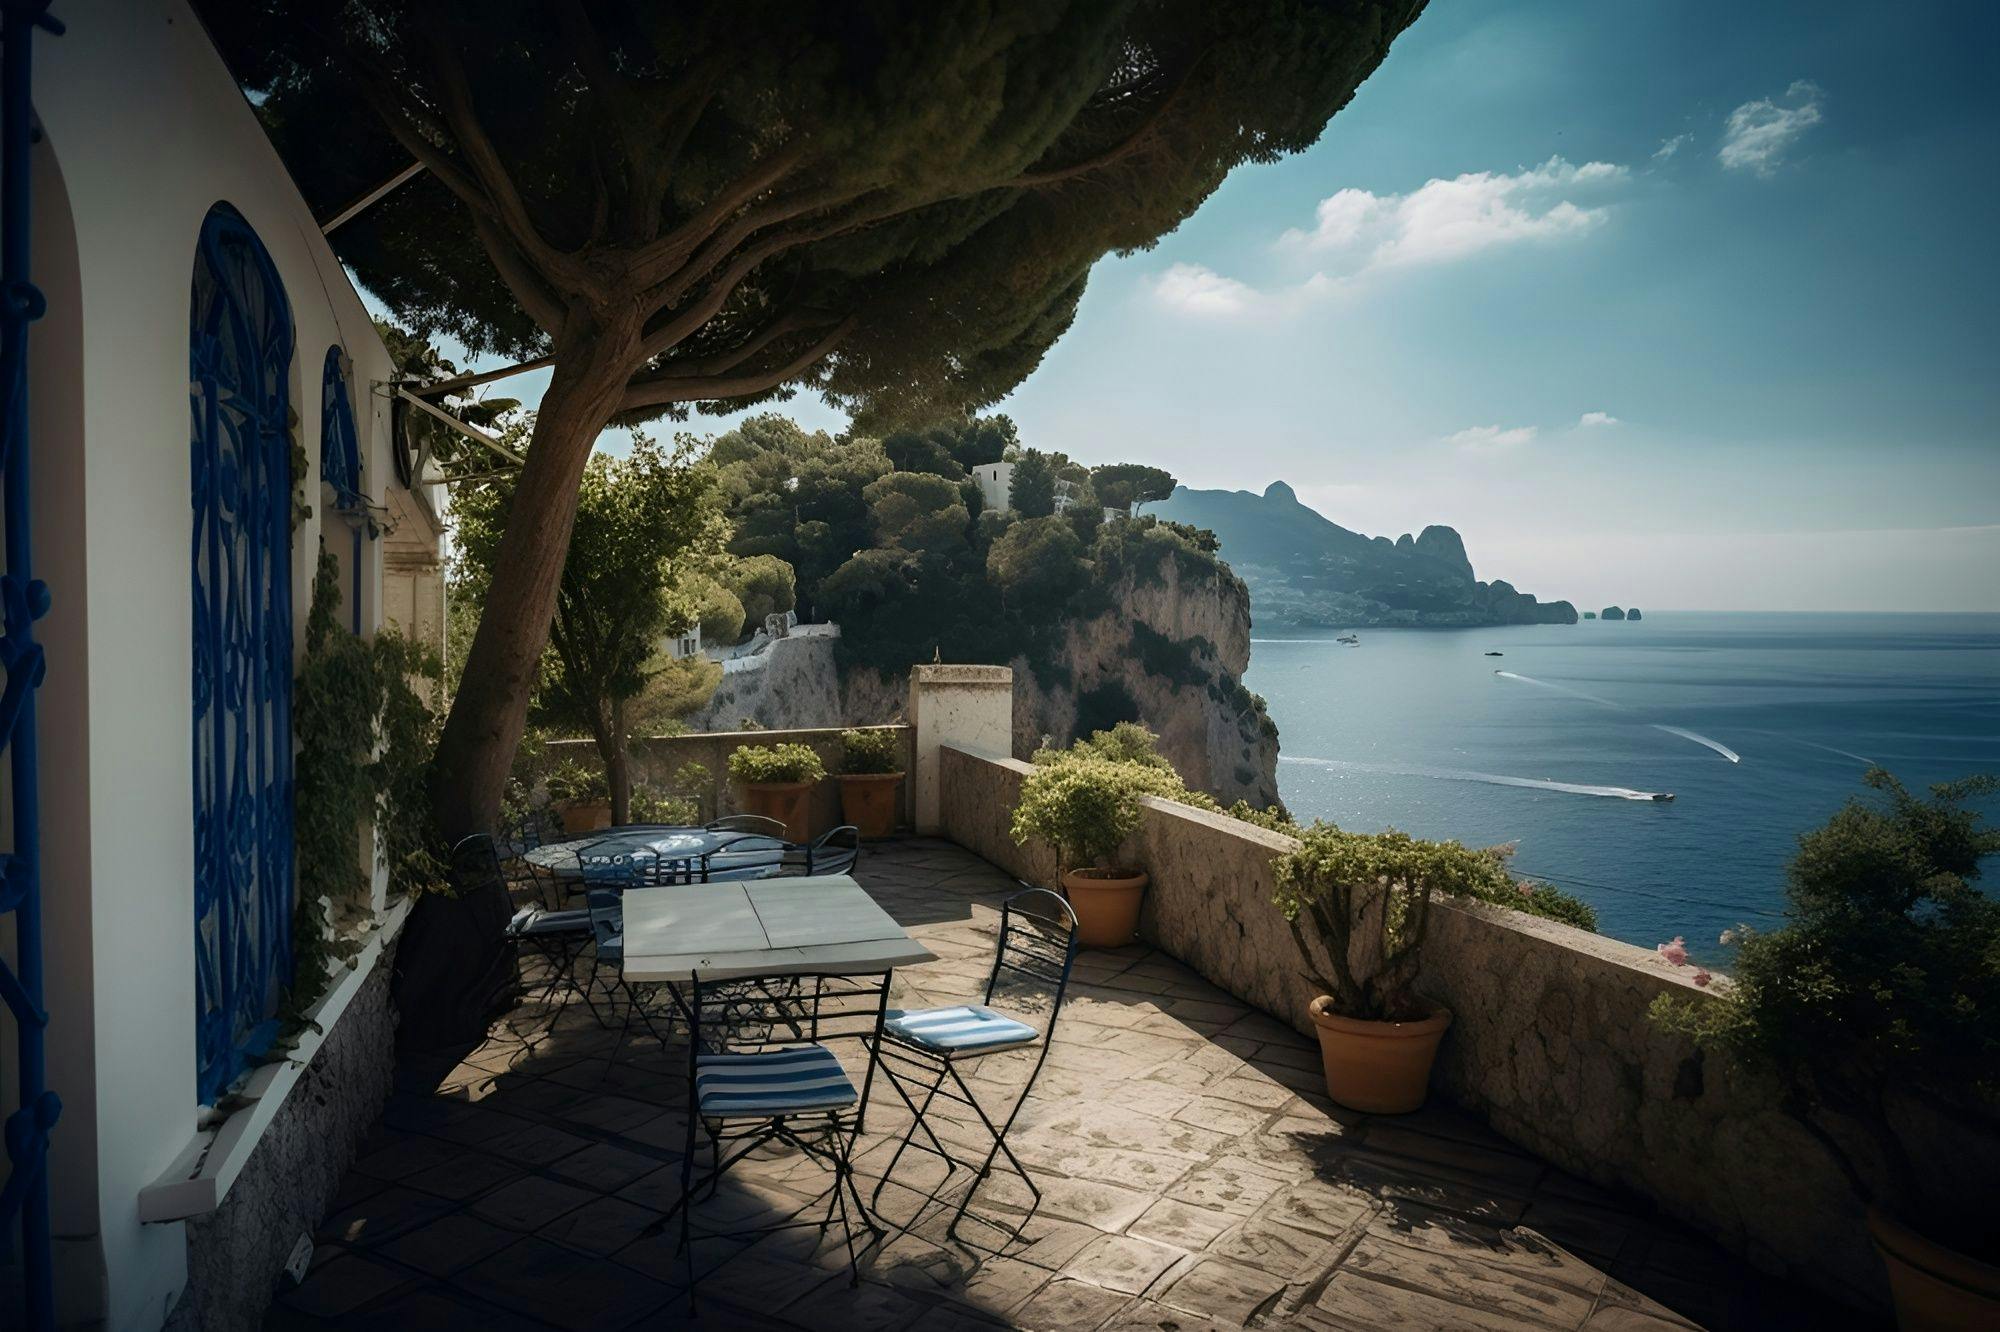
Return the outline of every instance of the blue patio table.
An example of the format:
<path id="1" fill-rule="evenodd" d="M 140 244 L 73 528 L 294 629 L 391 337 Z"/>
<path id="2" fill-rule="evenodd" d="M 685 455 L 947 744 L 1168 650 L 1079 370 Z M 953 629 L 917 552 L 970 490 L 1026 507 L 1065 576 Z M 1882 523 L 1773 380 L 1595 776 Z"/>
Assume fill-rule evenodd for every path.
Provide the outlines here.
<path id="1" fill-rule="evenodd" d="M 775 839 L 726 830 L 660 825 L 623 825 L 564 841 L 547 843 L 526 852 L 521 859 L 561 879 L 581 879 L 583 858 L 637 857 L 698 866 L 705 873 L 708 858 L 725 848 L 735 851 L 757 851 L 774 856 L 781 854 L 785 844 Z"/>

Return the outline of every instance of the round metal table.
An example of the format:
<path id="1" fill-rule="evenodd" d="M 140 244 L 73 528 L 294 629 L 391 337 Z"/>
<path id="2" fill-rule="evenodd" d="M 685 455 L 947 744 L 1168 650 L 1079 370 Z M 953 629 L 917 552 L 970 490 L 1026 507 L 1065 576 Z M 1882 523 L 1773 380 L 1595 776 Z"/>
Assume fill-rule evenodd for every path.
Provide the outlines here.
<path id="1" fill-rule="evenodd" d="M 545 844 L 527 851 L 521 859 L 561 879 L 581 878 L 583 859 L 623 857 L 691 865 L 696 876 L 707 871 L 712 857 L 730 859 L 753 856 L 770 860 L 782 856 L 788 845 L 781 839 L 738 831 L 656 825 L 627 825 L 600 830 L 580 837 Z"/>

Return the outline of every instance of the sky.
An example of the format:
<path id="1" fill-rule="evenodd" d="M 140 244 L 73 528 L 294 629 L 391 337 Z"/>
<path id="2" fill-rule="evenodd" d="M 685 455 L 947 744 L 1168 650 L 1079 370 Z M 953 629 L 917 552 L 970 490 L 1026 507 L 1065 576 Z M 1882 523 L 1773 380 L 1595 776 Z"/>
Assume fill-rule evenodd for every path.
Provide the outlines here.
<path id="1" fill-rule="evenodd" d="M 1279 163 L 1238 170 L 1196 216 L 1152 250 L 1098 265 L 1073 328 L 1006 403 L 1025 443 L 1093 462 L 1144 460 L 1197 487 L 1259 490 L 1279 478 L 1333 521 L 1374 536 L 1446 523 L 1460 530 L 1479 576 L 1578 604 L 1720 610 L 2000 610 L 2000 377 L 1997 373 L 2000 102 L 1982 62 L 2000 34 L 2000 15 L 1982 5 L 1893 6 L 1776 0 L 1752 6 L 1668 0 L 1607 4 L 1435 0 L 1314 148 Z M 778 406 L 813 428 L 846 424 L 815 398 Z"/>

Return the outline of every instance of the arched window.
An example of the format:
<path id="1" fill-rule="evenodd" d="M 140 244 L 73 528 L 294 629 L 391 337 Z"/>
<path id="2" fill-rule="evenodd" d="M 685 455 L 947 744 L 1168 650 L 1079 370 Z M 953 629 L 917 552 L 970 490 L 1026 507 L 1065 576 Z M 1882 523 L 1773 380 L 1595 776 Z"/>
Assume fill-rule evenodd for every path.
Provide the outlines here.
<path id="1" fill-rule="evenodd" d="M 194 264 L 191 306 L 191 442 L 193 642 L 193 784 L 198 1090 L 202 1103 L 213 1102 L 274 1039 L 280 991 L 292 980 L 291 927 L 294 885 L 292 698 L 293 630 L 291 595 L 292 458 L 290 380 L 295 335 L 287 298 L 269 254 L 240 213 L 219 203 L 204 220 Z"/>
<path id="2" fill-rule="evenodd" d="M 321 481 L 331 493 L 332 508 L 350 529 L 350 550 L 347 562 L 347 596 L 352 632 L 360 635 L 362 623 L 362 560 L 364 531 L 373 534 L 362 484 L 358 436 L 345 370 L 346 357 L 338 345 L 329 347 L 324 361 L 322 383 Z"/>

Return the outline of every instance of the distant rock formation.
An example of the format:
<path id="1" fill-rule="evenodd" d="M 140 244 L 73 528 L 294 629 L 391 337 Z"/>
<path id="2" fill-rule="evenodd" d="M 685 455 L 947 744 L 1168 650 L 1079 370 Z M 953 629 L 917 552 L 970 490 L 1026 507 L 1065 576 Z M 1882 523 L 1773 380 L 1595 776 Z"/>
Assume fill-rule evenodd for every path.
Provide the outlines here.
<path id="1" fill-rule="evenodd" d="M 1602 619 L 1608 621 L 1624 621 L 1627 617 L 1626 611 L 1616 606 L 1612 606 L 1604 609 L 1601 614 Z"/>
<path id="2" fill-rule="evenodd" d="M 1568 601 L 1544 603 L 1504 581 L 1478 581 L 1459 534 L 1449 526 L 1428 526 L 1416 535 L 1371 538 L 1341 527 L 1301 503 L 1288 484 L 1277 480 L 1261 496 L 1247 492 L 1177 488 L 1168 500 L 1146 506 L 1146 512 L 1216 532 L 1222 556 L 1250 588 L 1253 612 L 1260 627 L 1433 626 L 1438 627 L 1577 622 L 1578 613 Z"/>
<path id="3" fill-rule="evenodd" d="M 1627 610 L 1625 618 L 1629 621 L 1640 621 L 1643 617 L 1639 608 L 1634 607 Z"/>
<path id="4" fill-rule="evenodd" d="M 1595 621 L 1598 617 L 1596 612 L 1587 611 L 1583 613 L 1582 618 L 1587 621 Z"/>

